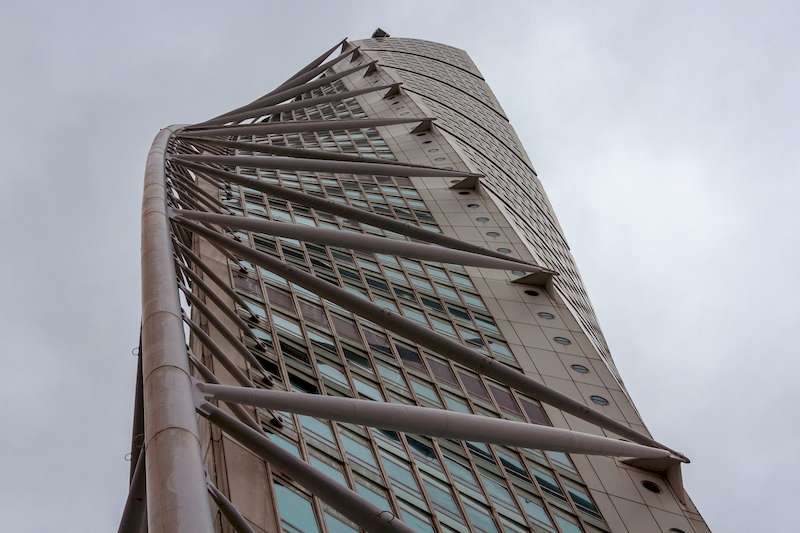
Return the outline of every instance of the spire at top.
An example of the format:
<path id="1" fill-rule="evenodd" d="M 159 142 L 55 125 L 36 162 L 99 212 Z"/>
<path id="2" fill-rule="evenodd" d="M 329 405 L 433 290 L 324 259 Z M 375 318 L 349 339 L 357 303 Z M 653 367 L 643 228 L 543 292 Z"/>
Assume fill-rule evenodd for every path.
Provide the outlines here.
<path id="1" fill-rule="evenodd" d="M 390 35 L 385 31 L 379 27 L 373 32 L 373 33 L 371 37 L 374 38 L 381 38 L 390 37 Z"/>

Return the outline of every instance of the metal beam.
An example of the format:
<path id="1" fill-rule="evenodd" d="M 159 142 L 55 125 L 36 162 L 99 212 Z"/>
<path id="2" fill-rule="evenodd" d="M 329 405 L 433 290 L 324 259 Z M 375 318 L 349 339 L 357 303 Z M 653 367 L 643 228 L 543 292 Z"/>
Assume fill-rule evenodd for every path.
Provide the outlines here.
<path id="1" fill-rule="evenodd" d="M 191 134 L 196 137 L 221 136 L 262 135 L 320 131 L 358 129 L 392 125 L 417 123 L 427 119 L 424 117 L 413 117 L 407 118 L 349 119 L 325 120 L 304 120 L 277 122 L 269 122 L 247 125 L 236 125 L 205 129 L 192 130 Z"/>
<path id="2" fill-rule="evenodd" d="M 275 89 L 274 89 L 268 94 L 273 94 L 280 91 L 285 85 L 303 75 L 309 71 L 315 68 L 328 58 L 338 47 L 343 45 L 347 41 L 347 37 L 338 42 L 333 46 L 324 52 L 289 78 Z"/>
<path id="3" fill-rule="evenodd" d="M 497 269 L 517 270 L 542 274 L 547 273 L 552 276 L 553 272 L 541 267 L 438 246 L 405 241 L 347 231 L 315 227 L 299 224 L 275 222 L 260 219 L 183 210 L 173 210 L 174 217 L 207 222 L 234 229 L 249 231 L 337 247 L 376 253 L 380 253 L 437 262 Z"/>
<path id="4" fill-rule="evenodd" d="M 243 406 L 232 402 L 224 402 L 239 420 L 258 431 L 262 431 L 263 429 L 249 412 L 247 412 Z M 219 385 L 220 383 L 212 371 L 195 356 L 190 351 L 189 357 L 192 364 L 205 381 L 211 384 Z M 283 427 L 283 421 L 280 415 L 268 409 L 271 417 L 270 423 L 277 427 Z"/>
<path id="5" fill-rule="evenodd" d="M 241 112 L 280 103 L 343 78 L 351 74 L 367 68 L 374 62 L 371 62 L 348 69 L 313 81 L 272 94 L 266 95 L 250 103 L 212 118 L 206 122 L 210 122 L 219 120 Z"/>
<path id="6" fill-rule="evenodd" d="M 188 317 L 184 315 L 183 319 L 193 333 L 199 338 L 201 343 L 212 355 L 241 386 L 254 388 L 255 386 L 248 376 L 233 362 L 207 333 L 195 322 Z"/>
<path id="7" fill-rule="evenodd" d="M 191 131 L 195 129 L 200 129 L 214 125 L 218 125 L 250 118 L 275 114 L 314 106 L 325 103 L 339 101 L 349 98 L 378 91 L 385 89 L 389 89 L 402 84 L 399 82 L 393 84 L 374 86 L 338 93 L 330 94 L 320 97 L 315 97 L 297 100 L 281 104 L 256 108 L 229 115 L 221 119 L 215 120 L 210 120 L 187 127 L 186 131 Z"/>
<path id="8" fill-rule="evenodd" d="M 237 293 L 224 281 L 215 273 L 188 247 L 176 239 L 173 239 L 173 243 L 181 250 L 182 255 L 189 258 L 192 264 L 200 268 L 206 276 L 212 279 L 217 286 L 230 297 L 244 310 L 254 319 L 259 318 L 249 308 L 243 298 Z"/>
<path id="9" fill-rule="evenodd" d="M 273 94 L 310 81 L 353 54 L 357 49 L 357 47 L 341 53 L 334 58 L 309 70 L 302 74 L 294 77 L 277 87 L 273 92 Z"/>
<path id="10" fill-rule="evenodd" d="M 207 490 L 221 512 L 232 526 L 237 533 L 255 533 L 247 521 L 239 512 L 226 496 L 220 492 L 218 488 L 209 480 L 207 482 Z"/>
<path id="11" fill-rule="evenodd" d="M 254 341 L 260 349 L 265 350 L 267 348 L 258 337 L 255 336 L 249 326 L 239 315 L 235 310 L 230 308 L 202 279 L 199 275 L 186 266 L 178 262 L 177 265 L 193 283 L 201 289 L 206 296 L 232 320 L 239 326 L 239 329 Z"/>
<path id="12" fill-rule="evenodd" d="M 416 343 L 474 371 L 496 380 L 581 419 L 643 445 L 665 449 L 682 458 L 683 456 L 650 438 L 619 422 L 590 408 L 584 404 L 569 397 L 500 362 L 402 316 L 393 313 L 361 297 L 291 266 L 267 254 L 257 251 L 212 231 L 194 222 L 184 220 L 179 222 L 210 241 L 214 241 L 235 251 L 252 262 L 318 295 L 407 339 L 413 339 Z"/>
<path id="13" fill-rule="evenodd" d="M 144 182 L 142 213 L 141 273 L 142 277 L 142 353 L 146 483 L 149 533 L 168 533 L 188 531 L 195 533 L 213 533 L 210 505 L 205 489 L 203 458 L 191 392 L 192 387 L 178 295 L 168 219 L 164 164 L 164 157 L 170 137 L 181 126 L 171 126 L 161 130 L 154 141 L 148 156 Z"/>
<path id="14" fill-rule="evenodd" d="M 197 407 L 197 411 L 268 463 L 276 470 L 285 474 L 357 525 L 371 533 L 413 533 L 412 529 L 407 526 L 389 510 L 382 510 L 361 497 L 348 488 L 317 470 L 271 441 L 266 437 L 207 402 L 200 402 Z"/>
<path id="15" fill-rule="evenodd" d="M 254 189 L 274 197 L 297 203 L 325 212 L 406 236 L 421 241 L 441 245 L 449 248 L 466 251 L 521 263 L 528 264 L 521 260 L 416 226 L 388 217 L 328 200 L 276 185 L 254 178 L 185 161 L 180 164 L 201 174 L 211 174 L 238 185 Z"/>
<path id="16" fill-rule="evenodd" d="M 146 523 L 147 510 L 146 506 L 145 479 L 146 474 L 145 469 L 145 454 L 140 454 L 134 465 L 133 475 L 130 482 L 128 495 L 125 504 L 118 529 L 118 533 L 143 533 L 143 529 Z"/>
<path id="17" fill-rule="evenodd" d="M 450 170 L 431 167 L 414 167 L 402 165 L 394 165 L 381 162 L 355 162 L 292 157 L 239 155 L 229 156 L 200 154 L 196 155 L 183 155 L 174 157 L 170 161 L 188 161 L 199 163 L 267 169 L 298 171 L 321 172 L 344 174 L 377 175 L 408 177 L 443 177 L 447 178 L 471 176 L 475 177 L 480 176 L 467 171 Z"/>
<path id="18" fill-rule="evenodd" d="M 386 165 L 433 169 L 438 167 L 399 161 L 363 157 L 359 155 L 304 148 L 294 148 L 263 143 L 246 142 L 215 138 L 199 138 L 186 134 L 177 135 L 181 141 L 190 143 L 194 147 L 199 147 L 207 150 L 207 146 L 221 146 L 245 152 L 264 153 L 288 157 L 370 163 L 379 162 Z M 178 155 L 176 159 L 182 157 Z M 476 174 L 476 178 L 481 175 Z M 469 180 L 474 178 L 465 178 Z"/>
<path id="19" fill-rule="evenodd" d="M 215 314 L 210 311 L 204 302 L 203 302 L 186 287 L 179 285 L 180 289 L 187 298 L 195 307 L 201 311 L 206 318 L 222 335 L 234 348 L 238 353 L 265 377 L 266 381 L 272 384 L 272 377 L 243 343 L 237 338 L 235 334 L 220 321 Z"/>
<path id="20" fill-rule="evenodd" d="M 197 382 L 196 386 L 208 398 L 306 415 L 337 421 L 435 437 L 491 443 L 509 446 L 582 454 L 644 458 L 650 459 L 671 457 L 670 452 L 660 448 L 654 448 L 620 440 L 562 429 L 446 410 L 383 402 L 302 393 L 267 390 L 258 390 Z"/>

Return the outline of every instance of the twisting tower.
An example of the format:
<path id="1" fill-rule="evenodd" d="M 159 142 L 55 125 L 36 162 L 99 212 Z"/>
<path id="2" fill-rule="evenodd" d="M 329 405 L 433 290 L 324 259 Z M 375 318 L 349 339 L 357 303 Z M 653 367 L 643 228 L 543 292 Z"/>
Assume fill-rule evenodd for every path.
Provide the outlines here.
<path id="1" fill-rule="evenodd" d="M 119 530 L 128 532 L 383 531 L 704 531 L 708 529 L 683 490 L 679 466 L 689 460 L 649 436 L 619 377 L 561 230 L 532 165 L 495 97 L 466 53 L 437 43 L 392 38 L 379 29 L 370 40 L 339 42 L 273 90 L 252 102 L 201 123 L 164 128 L 154 140 L 147 162 L 142 215 L 142 325 L 133 434 L 130 491 Z"/>

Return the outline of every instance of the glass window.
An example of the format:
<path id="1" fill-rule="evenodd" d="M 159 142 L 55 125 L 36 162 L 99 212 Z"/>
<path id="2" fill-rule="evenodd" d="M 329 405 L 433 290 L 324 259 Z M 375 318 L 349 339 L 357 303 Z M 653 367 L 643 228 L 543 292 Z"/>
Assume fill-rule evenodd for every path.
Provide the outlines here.
<path id="1" fill-rule="evenodd" d="M 454 373 L 447 363 L 431 356 L 427 356 L 427 360 L 432 372 L 435 377 L 444 382 L 457 387 L 458 383 Z"/>
<path id="2" fill-rule="evenodd" d="M 557 524 L 562 533 L 582 533 L 582 530 L 578 523 L 577 519 L 560 512 L 556 511 L 554 515 Z"/>
<path id="3" fill-rule="evenodd" d="M 458 373 L 469 395 L 489 402 L 489 397 L 485 387 L 478 376 L 461 371 L 458 372 Z"/>
<path id="4" fill-rule="evenodd" d="M 369 328 L 364 328 L 364 331 L 369 347 L 375 351 L 391 356 L 392 354 L 388 339 L 385 335 Z"/>
<path id="5" fill-rule="evenodd" d="M 267 285 L 266 288 L 267 295 L 271 305 L 284 308 L 294 312 L 295 308 L 291 295 L 287 292 L 283 290 Z"/>
<path id="6" fill-rule="evenodd" d="M 291 335 L 302 339 L 302 332 L 299 323 L 295 320 L 283 314 L 273 311 L 272 316 L 275 327 Z"/>
<path id="7" fill-rule="evenodd" d="M 411 385 L 415 392 L 421 400 L 431 403 L 438 407 L 442 407 L 441 401 L 439 399 L 438 395 L 431 384 L 413 376 L 411 376 Z"/>
<path id="8" fill-rule="evenodd" d="M 354 321 L 343 317 L 335 313 L 332 314 L 332 318 L 336 332 L 340 335 L 350 339 L 357 340 L 360 344 L 360 338 Z"/>
<path id="9" fill-rule="evenodd" d="M 372 470 L 377 470 L 377 465 L 371 449 L 365 440 L 345 430 L 341 432 L 342 442 L 348 456 L 360 463 L 369 466 Z"/>
<path id="10" fill-rule="evenodd" d="M 306 437 L 313 436 L 321 439 L 327 443 L 335 447 L 336 445 L 332 430 L 327 422 L 305 415 L 297 415 L 304 430 L 304 434 Z M 310 434 L 305 432 L 310 432 Z"/>
<path id="11" fill-rule="evenodd" d="M 274 491 L 282 528 L 289 533 L 308 533 L 319 532 L 319 529 L 312 506 L 309 500 L 288 487 L 276 481 L 274 484 Z"/>
<path id="12" fill-rule="evenodd" d="M 423 472 L 421 475 L 431 501 L 434 508 L 456 517 L 462 516 L 449 488 L 438 480 Z"/>
<path id="13" fill-rule="evenodd" d="M 546 425 L 550 425 L 550 422 L 541 405 L 531 400 L 522 399 L 521 404 L 530 422 L 535 424 Z"/>
<path id="14" fill-rule="evenodd" d="M 408 393 L 408 389 L 404 379 L 399 369 L 381 362 L 377 362 L 378 370 L 381 377 L 391 382 L 391 383 L 399 386 Z"/>
<path id="15" fill-rule="evenodd" d="M 399 355 L 404 364 L 406 364 L 416 369 L 424 371 L 425 369 L 424 365 L 418 351 L 414 348 L 408 345 L 396 341 L 395 344 Z"/>
<path id="16" fill-rule="evenodd" d="M 478 531 L 486 533 L 500 533 L 493 520 L 486 507 L 473 500 L 467 498 L 462 495 L 462 501 L 470 521 L 472 524 Z"/>
<path id="17" fill-rule="evenodd" d="M 495 399 L 500 407 L 505 410 L 515 414 L 522 415 L 522 414 L 517 404 L 510 391 L 497 385 L 490 384 L 490 388 L 492 395 Z"/>
<path id="18" fill-rule="evenodd" d="M 356 492 L 361 496 L 381 510 L 386 510 L 391 512 L 392 508 L 390 504 L 385 490 L 363 477 L 356 475 Z"/>
<path id="19" fill-rule="evenodd" d="M 328 322 L 322 307 L 300 299 L 300 310 L 301 308 L 303 318 L 308 321 L 326 328 L 329 328 Z"/>
<path id="20" fill-rule="evenodd" d="M 358 533 L 359 530 L 331 513 L 332 512 L 326 510 L 324 513 L 324 518 L 325 524 L 329 533 Z"/>
<path id="21" fill-rule="evenodd" d="M 521 502 L 526 515 L 532 523 L 548 531 L 556 531 L 553 527 L 552 522 L 547 512 L 544 507 L 542 500 L 532 495 L 522 491 L 517 491 L 519 499 Z"/>
<path id="22" fill-rule="evenodd" d="M 330 363 L 320 361 L 317 366 L 320 372 L 324 378 L 344 387 L 350 391 L 350 387 L 346 377 L 341 368 Z"/>
<path id="23" fill-rule="evenodd" d="M 564 483 L 568 493 L 578 509 L 596 516 L 601 516 L 591 497 L 586 489 L 576 484 L 565 480 Z"/>
<path id="24" fill-rule="evenodd" d="M 596 404 L 601 406 L 605 406 L 609 405 L 609 401 L 605 398 L 601 396 L 597 395 L 591 395 L 590 398 L 592 402 Z"/>
<path id="25" fill-rule="evenodd" d="M 325 457 L 321 454 L 312 450 L 310 453 L 310 464 L 315 468 L 344 486 L 347 486 L 347 482 L 340 466 L 332 459 Z"/>
<path id="26" fill-rule="evenodd" d="M 383 397 L 378 388 L 374 385 L 361 378 L 354 376 L 353 379 L 356 389 L 362 398 L 364 398 L 375 401 L 383 401 Z"/>

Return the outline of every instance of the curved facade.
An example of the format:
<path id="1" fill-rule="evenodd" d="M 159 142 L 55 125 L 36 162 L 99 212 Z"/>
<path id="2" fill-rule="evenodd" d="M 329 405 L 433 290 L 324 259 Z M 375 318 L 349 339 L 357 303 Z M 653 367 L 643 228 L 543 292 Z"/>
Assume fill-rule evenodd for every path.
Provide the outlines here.
<path id="1" fill-rule="evenodd" d="M 377 33 L 372 39 L 339 43 L 271 92 L 246 105 L 199 124 L 172 128 L 158 138 L 165 156 L 149 164 L 143 232 L 145 293 L 180 295 L 178 311 L 145 304 L 139 413 L 135 419 L 131 492 L 121 530 L 134 531 L 145 518 L 151 531 L 374 531 L 707 531 L 679 480 L 683 456 L 652 439 L 619 380 L 564 236 L 534 169 L 499 103 L 466 53 L 449 46 Z M 209 498 L 197 496 L 197 478 L 205 469 Z M 196 427 L 185 417 L 192 404 L 198 416 Z M 174 331 L 175 320 L 184 321 L 184 331 Z"/>

